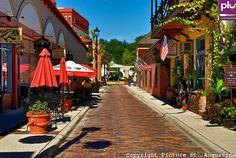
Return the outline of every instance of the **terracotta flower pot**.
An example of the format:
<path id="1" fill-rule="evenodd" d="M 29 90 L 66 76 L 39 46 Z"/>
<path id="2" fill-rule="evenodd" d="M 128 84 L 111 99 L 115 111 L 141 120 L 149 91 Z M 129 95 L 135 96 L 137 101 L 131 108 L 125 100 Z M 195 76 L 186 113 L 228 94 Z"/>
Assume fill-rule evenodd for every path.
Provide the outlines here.
<path id="1" fill-rule="evenodd" d="M 71 109 L 72 105 L 73 105 L 73 101 L 71 100 L 65 100 L 63 106 L 63 112 L 66 112 Z"/>
<path id="2" fill-rule="evenodd" d="M 187 105 L 183 105 L 182 108 L 182 110 L 186 111 L 188 108 L 188 106 Z"/>
<path id="3" fill-rule="evenodd" d="M 201 92 L 199 90 L 196 94 L 197 97 L 200 97 L 201 96 Z"/>
<path id="4" fill-rule="evenodd" d="M 50 120 L 50 114 L 46 114 L 34 115 L 36 114 L 32 115 L 32 114 L 28 112 L 26 115 L 28 119 L 28 124 L 30 128 L 30 133 L 33 134 L 43 134 L 47 132 L 47 127 Z"/>

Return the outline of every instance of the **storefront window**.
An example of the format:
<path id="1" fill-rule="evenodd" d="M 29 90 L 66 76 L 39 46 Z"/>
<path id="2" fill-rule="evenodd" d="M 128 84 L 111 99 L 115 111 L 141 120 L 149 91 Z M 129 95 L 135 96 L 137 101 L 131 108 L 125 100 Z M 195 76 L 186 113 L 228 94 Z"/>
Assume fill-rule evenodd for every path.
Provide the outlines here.
<path id="1" fill-rule="evenodd" d="M 194 69 L 194 56 L 193 52 L 190 52 L 188 55 L 188 66 L 192 69 Z M 195 80 L 191 79 L 188 84 L 190 90 L 192 90 L 194 87 L 194 81 Z"/>
<path id="2" fill-rule="evenodd" d="M 0 81 L 0 90 L 1 94 L 6 93 L 11 93 L 11 85 L 12 77 L 11 79 L 12 73 L 11 54 L 11 45 L 0 45 L 0 53 L 1 51 L 0 59 L 0 63 L 2 71 L 1 70 Z"/>
<path id="3" fill-rule="evenodd" d="M 204 36 L 197 39 L 197 56 L 196 63 L 197 79 L 197 88 L 200 89 L 204 89 L 205 85 L 204 79 L 205 75 L 205 40 Z"/>
<path id="4" fill-rule="evenodd" d="M 174 81 L 174 88 L 177 88 L 178 86 L 178 77 L 180 77 L 183 72 L 183 66 L 184 62 L 183 64 L 183 58 L 177 57 L 176 59 L 175 57 L 175 62 L 174 69 L 176 69 L 177 76 L 175 76 Z"/>

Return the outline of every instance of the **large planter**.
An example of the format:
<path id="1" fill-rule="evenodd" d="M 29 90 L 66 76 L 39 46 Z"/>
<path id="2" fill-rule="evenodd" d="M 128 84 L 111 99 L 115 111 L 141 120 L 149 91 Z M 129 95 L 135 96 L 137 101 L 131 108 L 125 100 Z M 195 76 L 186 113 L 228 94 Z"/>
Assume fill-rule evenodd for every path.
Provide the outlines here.
<path id="1" fill-rule="evenodd" d="M 67 100 L 65 100 L 63 104 L 62 111 L 64 112 L 68 112 L 66 111 L 70 110 L 73 105 L 73 101 L 69 99 Z"/>
<path id="2" fill-rule="evenodd" d="M 188 97 L 188 103 L 187 103 L 189 107 L 189 110 L 193 112 L 202 116 L 203 116 L 204 112 L 205 114 L 206 108 L 206 96 L 199 96 L 191 94 L 189 94 Z"/>
<path id="3" fill-rule="evenodd" d="M 33 115 L 28 112 L 26 115 L 28 119 L 28 124 L 30 128 L 30 133 L 33 134 L 43 134 L 47 132 L 47 127 L 50 120 L 50 114 L 43 114 L 37 115 Z"/>
<path id="4" fill-rule="evenodd" d="M 229 128 L 234 128 L 235 123 L 235 119 L 224 119 L 223 122 L 224 127 L 228 128 L 231 129 Z"/>
<path id="5" fill-rule="evenodd" d="M 199 113 L 201 116 L 205 113 L 206 109 L 206 96 L 200 96 L 199 99 L 199 106 L 198 104 L 199 108 Z"/>

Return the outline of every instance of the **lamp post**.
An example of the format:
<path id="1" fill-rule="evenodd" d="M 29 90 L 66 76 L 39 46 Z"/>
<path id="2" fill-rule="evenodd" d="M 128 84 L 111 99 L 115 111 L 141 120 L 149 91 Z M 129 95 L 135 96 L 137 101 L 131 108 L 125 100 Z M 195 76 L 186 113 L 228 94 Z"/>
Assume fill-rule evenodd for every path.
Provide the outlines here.
<path id="1" fill-rule="evenodd" d="M 98 70 L 98 57 L 99 53 L 98 44 L 98 39 L 100 31 L 97 26 L 94 31 L 95 43 L 95 47 L 94 58 L 93 62 L 94 61 L 93 63 L 94 67 L 97 71 L 97 76 L 95 78 L 95 83 L 97 83 L 99 73 Z"/>

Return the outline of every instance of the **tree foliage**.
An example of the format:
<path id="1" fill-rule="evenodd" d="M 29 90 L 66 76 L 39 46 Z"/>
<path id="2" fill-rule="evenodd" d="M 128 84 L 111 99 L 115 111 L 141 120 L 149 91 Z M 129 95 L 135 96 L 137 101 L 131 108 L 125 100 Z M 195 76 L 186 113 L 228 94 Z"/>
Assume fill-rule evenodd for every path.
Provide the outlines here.
<path id="1" fill-rule="evenodd" d="M 116 39 L 111 39 L 110 41 L 103 39 L 100 40 L 100 42 L 103 47 L 104 51 L 103 51 L 105 55 L 104 54 L 104 58 L 108 58 L 109 59 L 104 59 L 104 61 L 113 61 L 118 64 L 127 65 L 134 65 L 134 64 L 136 60 L 136 48 L 137 42 L 144 36 L 140 36 L 135 39 L 135 42 L 131 43 L 127 43 L 126 41 L 120 41 Z M 106 57 L 107 56 L 109 57 Z"/>
<path id="2" fill-rule="evenodd" d="M 136 60 L 136 51 L 135 50 L 131 50 L 125 49 L 122 56 L 122 61 L 123 65 L 133 65 L 135 60 Z"/>

